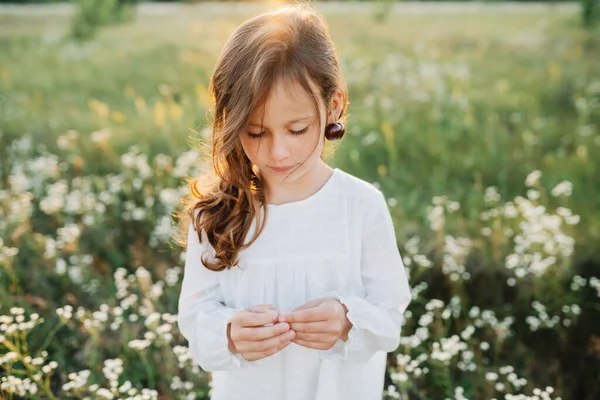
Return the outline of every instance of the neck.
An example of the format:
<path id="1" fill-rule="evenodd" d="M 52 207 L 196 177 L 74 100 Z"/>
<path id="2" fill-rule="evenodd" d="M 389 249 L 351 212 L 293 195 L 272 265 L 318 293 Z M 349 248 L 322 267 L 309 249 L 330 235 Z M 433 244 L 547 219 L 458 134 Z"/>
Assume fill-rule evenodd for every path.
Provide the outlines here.
<path id="1" fill-rule="evenodd" d="M 328 180 L 333 172 L 332 168 L 326 164 L 323 160 L 319 159 L 315 164 L 300 177 L 294 181 L 288 182 L 276 181 L 272 179 L 265 180 L 265 191 L 267 203 L 276 205 L 303 200 L 318 191 Z"/>

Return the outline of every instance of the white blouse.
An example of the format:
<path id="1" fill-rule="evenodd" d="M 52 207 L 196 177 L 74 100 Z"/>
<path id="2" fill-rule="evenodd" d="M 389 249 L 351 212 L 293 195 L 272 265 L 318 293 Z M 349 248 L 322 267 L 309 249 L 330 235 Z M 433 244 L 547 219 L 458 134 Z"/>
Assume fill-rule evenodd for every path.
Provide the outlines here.
<path id="1" fill-rule="evenodd" d="M 332 176 L 317 192 L 305 199 L 280 205 L 269 205 L 265 228 L 256 241 L 239 254 L 239 266 L 219 272 L 210 271 L 201 264 L 201 255 L 205 250 L 214 251 L 205 239 L 201 244 L 197 234 L 190 223 L 183 282 L 179 300 L 178 326 L 183 336 L 188 340 L 192 358 L 206 371 L 212 372 L 212 400 L 378 400 L 382 398 L 386 353 L 394 351 L 399 344 L 403 314 L 412 299 L 406 273 L 397 245 L 393 224 L 383 194 L 370 184 L 336 168 Z M 234 355 L 228 350 L 227 323 L 241 308 L 264 304 L 274 304 L 280 313 L 288 312 L 310 300 L 332 296 L 345 304 L 348 310 L 347 317 L 353 325 L 347 341 L 340 340 L 329 350 L 309 349 L 292 342 L 281 351 L 263 359 L 250 362 L 238 354 Z"/>

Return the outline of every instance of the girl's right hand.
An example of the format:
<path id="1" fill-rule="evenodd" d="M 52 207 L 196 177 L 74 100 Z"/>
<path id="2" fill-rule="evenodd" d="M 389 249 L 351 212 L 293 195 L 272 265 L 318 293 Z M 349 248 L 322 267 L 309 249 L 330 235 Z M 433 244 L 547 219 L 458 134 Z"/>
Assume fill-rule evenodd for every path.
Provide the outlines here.
<path id="1" fill-rule="evenodd" d="M 239 353 L 242 357 L 248 361 L 255 361 L 269 356 L 276 353 L 286 347 L 292 340 L 295 336 L 295 332 L 290 329 L 290 325 L 286 322 L 276 323 L 278 319 L 278 314 L 277 310 L 273 305 L 267 304 L 247 308 L 236 313 L 228 326 L 227 332 L 229 343 L 229 350 L 234 354 Z M 271 326 L 264 326 L 268 324 L 274 324 Z"/>

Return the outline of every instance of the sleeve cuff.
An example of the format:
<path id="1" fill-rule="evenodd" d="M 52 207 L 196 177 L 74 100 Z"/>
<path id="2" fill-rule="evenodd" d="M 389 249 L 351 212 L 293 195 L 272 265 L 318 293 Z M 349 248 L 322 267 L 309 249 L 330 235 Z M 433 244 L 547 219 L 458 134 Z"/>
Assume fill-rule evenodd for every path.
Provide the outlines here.
<path id="1" fill-rule="evenodd" d="M 346 316 L 353 326 L 348 333 L 348 338 L 346 341 L 339 339 L 334 346 L 330 349 L 322 352 L 322 358 L 333 359 L 346 359 L 351 349 L 357 347 L 360 341 L 360 332 L 361 334 L 360 324 L 355 314 L 354 307 L 349 300 L 341 296 L 336 292 L 330 292 L 325 295 L 326 298 L 334 298 L 344 305 L 345 305 L 348 310 Z"/>

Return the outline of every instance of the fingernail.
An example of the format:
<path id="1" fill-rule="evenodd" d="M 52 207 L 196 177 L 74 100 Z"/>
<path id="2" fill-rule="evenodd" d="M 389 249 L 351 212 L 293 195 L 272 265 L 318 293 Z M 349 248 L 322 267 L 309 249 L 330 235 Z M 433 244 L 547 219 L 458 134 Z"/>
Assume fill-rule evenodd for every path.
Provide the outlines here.
<path id="1" fill-rule="evenodd" d="M 274 322 L 278 321 L 279 317 L 279 315 L 277 314 L 273 314 L 272 319 Z"/>
<path id="2" fill-rule="evenodd" d="M 292 339 L 293 338 L 295 334 L 294 335 L 294 331 L 289 331 L 286 335 L 286 336 L 288 339 Z"/>
<path id="3" fill-rule="evenodd" d="M 286 317 L 288 316 L 284 315 L 279 315 L 279 320 L 280 322 L 284 322 L 286 321 Z"/>

